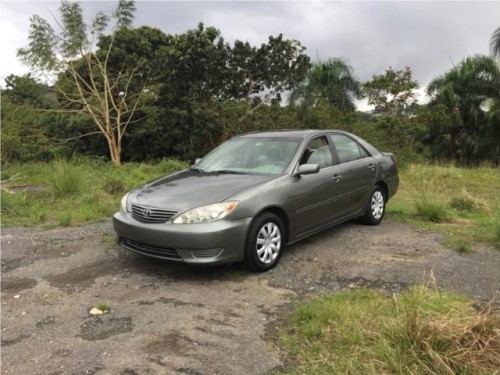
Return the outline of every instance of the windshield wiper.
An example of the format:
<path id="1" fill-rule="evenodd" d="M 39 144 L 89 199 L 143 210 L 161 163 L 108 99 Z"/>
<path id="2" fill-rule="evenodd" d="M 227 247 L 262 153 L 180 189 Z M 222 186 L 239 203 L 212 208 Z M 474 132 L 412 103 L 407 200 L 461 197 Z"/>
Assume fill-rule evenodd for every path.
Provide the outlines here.
<path id="1" fill-rule="evenodd" d="M 231 170 L 214 170 L 209 172 L 213 173 L 217 173 L 232 174 L 241 174 L 239 175 L 248 174 L 243 172 Z"/>
<path id="2" fill-rule="evenodd" d="M 206 171 L 200 168 L 192 167 L 190 167 L 190 170 L 200 172 L 204 172 Z"/>

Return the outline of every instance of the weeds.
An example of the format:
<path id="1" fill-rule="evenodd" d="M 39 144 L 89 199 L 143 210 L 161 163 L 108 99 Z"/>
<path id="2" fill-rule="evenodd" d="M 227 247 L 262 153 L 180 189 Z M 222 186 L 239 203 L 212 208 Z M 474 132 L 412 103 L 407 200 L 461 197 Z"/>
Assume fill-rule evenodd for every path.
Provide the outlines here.
<path id="1" fill-rule="evenodd" d="M 484 242 L 500 246 L 500 214 L 498 190 L 500 186 L 500 175 L 497 169 L 484 167 L 474 168 L 460 168 L 450 165 L 420 165 L 410 164 L 400 170 L 400 187 L 398 193 L 392 198 L 387 207 L 387 218 L 413 224 L 421 228 L 437 231 L 445 234 L 445 238 L 460 238 L 466 242 Z"/>
<path id="2" fill-rule="evenodd" d="M 82 185 L 82 174 L 79 168 L 74 163 L 66 161 L 65 159 L 60 159 L 52 162 L 52 173 L 49 177 L 49 182 L 53 192 L 57 196 L 65 196 L 77 194 L 80 190 Z"/>
<path id="3" fill-rule="evenodd" d="M 58 214 L 57 215 L 57 223 L 59 226 L 66 227 L 71 225 L 72 219 L 72 215 L 71 211 L 65 211 Z"/>
<path id="4" fill-rule="evenodd" d="M 448 219 L 449 215 L 445 205 L 436 201 L 428 199 L 424 199 L 420 201 L 415 202 L 417 214 L 426 220 L 437 223 L 442 222 Z"/>
<path id="5" fill-rule="evenodd" d="M 417 199 L 415 203 L 417 214 L 425 220 L 433 222 L 441 222 L 446 220 L 449 215 L 446 206 L 439 201 L 439 192 L 433 180 L 421 180 L 417 194 Z"/>
<path id="6" fill-rule="evenodd" d="M 294 366 L 286 372 L 296 374 L 494 374 L 500 366 L 500 316 L 492 304 L 480 311 L 476 310 L 472 302 L 461 296 L 437 291 L 422 285 L 390 298 L 380 293 L 363 288 L 317 298 L 299 307 L 291 319 L 288 326 L 280 332 L 279 345 L 292 356 Z"/>
<path id="7" fill-rule="evenodd" d="M 461 238 L 452 238 L 444 242 L 458 252 L 463 254 L 467 253 L 471 253 L 473 252 L 472 247 L 470 242 Z"/>
<path id="8" fill-rule="evenodd" d="M 40 224 L 45 222 L 47 218 L 47 211 L 42 209 L 37 209 L 33 211 L 32 216 L 33 220 L 36 224 Z"/>
<path id="9" fill-rule="evenodd" d="M 484 204 L 481 202 L 470 193 L 467 190 L 463 189 L 459 195 L 451 198 L 449 204 L 455 210 L 467 213 L 475 213 L 482 212 Z"/>
<path id="10" fill-rule="evenodd" d="M 104 303 L 103 303 L 96 305 L 96 308 L 100 310 L 104 313 L 107 313 L 111 311 L 111 310 L 110 306 Z"/>
<path id="11" fill-rule="evenodd" d="M 118 169 L 102 159 L 79 157 L 70 161 L 60 160 L 49 163 L 34 163 L 10 164 L 2 169 L 2 180 L 14 176 L 23 180 L 23 184 L 37 187 L 39 192 L 25 191 L 13 191 L 2 190 L 2 225 L 38 225 L 42 223 L 46 226 L 69 226 L 110 217 L 118 208 L 121 197 L 127 191 L 138 185 L 167 173 L 171 173 L 186 167 L 185 163 L 175 160 L 164 160 L 155 164 L 132 163 L 124 164 Z"/>
<path id="12" fill-rule="evenodd" d="M 103 190 L 107 193 L 111 195 L 123 195 L 126 191 L 126 187 L 122 180 L 114 179 L 106 179 L 103 185 Z"/>

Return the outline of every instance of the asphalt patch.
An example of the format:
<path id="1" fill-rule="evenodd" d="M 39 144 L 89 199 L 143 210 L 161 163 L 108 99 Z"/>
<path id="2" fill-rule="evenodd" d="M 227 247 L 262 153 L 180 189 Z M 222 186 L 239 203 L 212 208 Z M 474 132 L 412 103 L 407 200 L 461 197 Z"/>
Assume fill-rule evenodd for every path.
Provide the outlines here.
<path id="1" fill-rule="evenodd" d="M 78 336 L 88 341 L 93 341 L 104 340 L 115 335 L 127 333 L 132 331 L 134 327 L 131 317 L 115 318 L 108 318 L 106 317 L 102 318 L 98 316 L 96 317 L 89 317 L 81 326 L 80 333 Z"/>
<path id="2" fill-rule="evenodd" d="M 2 293 L 16 294 L 21 291 L 33 288 L 37 285 L 37 281 L 33 279 L 28 278 L 10 277 L 2 277 L 1 288 Z"/>

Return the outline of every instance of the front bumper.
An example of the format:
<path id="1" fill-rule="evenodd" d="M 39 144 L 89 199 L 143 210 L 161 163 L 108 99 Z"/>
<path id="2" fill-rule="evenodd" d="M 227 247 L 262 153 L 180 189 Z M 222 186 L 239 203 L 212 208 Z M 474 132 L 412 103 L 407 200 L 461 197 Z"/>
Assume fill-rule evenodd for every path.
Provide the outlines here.
<path id="1" fill-rule="evenodd" d="M 169 223 L 157 224 L 147 224 L 136 221 L 131 216 L 120 211 L 113 216 L 113 225 L 118 237 L 118 243 L 126 249 L 151 257 L 175 261 L 181 261 L 192 264 L 208 264 L 215 265 L 242 261 L 244 257 L 246 237 L 251 218 L 236 221 L 222 220 L 210 223 L 190 224 L 173 224 Z"/>

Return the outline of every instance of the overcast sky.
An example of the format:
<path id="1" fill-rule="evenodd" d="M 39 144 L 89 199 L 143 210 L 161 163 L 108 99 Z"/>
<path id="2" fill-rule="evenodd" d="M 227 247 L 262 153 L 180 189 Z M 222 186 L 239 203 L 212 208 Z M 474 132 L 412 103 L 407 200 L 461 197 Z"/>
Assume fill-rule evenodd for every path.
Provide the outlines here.
<path id="1" fill-rule="evenodd" d="M 177 34 L 193 28 L 200 22 L 218 28 L 228 43 L 238 39 L 257 45 L 267 41 L 268 36 L 283 33 L 285 38 L 298 40 L 307 48 L 307 52 L 315 61 L 318 55 L 322 61 L 332 57 L 342 57 L 347 59 L 360 80 L 368 80 L 375 74 L 382 73 L 389 66 L 399 69 L 409 65 L 422 88 L 433 78 L 447 71 L 451 66 L 467 56 L 488 53 L 489 40 L 494 30 L 500 26 L 500 2 L 422 2 L 418 1 L 378 2 L 270 1 L 231 2 L 195 1 L 136 1 L 137 10 L 134 26 L 147 25 L 159 28 L 166 33 Z M 52 21 L 52 13 L 57 15 L 59 1 L 26 1 L 0 0 L 0 83 L 9 74 L 23 74 L 28 71 L 16 59 L 16 49 L 27 45 L 27 37 L 30 15 L 37 14 Z M 82 5 L 88 20 L 99 10 L 111 12 L 117 2 L 99 1 L 83 1 Z"/>

